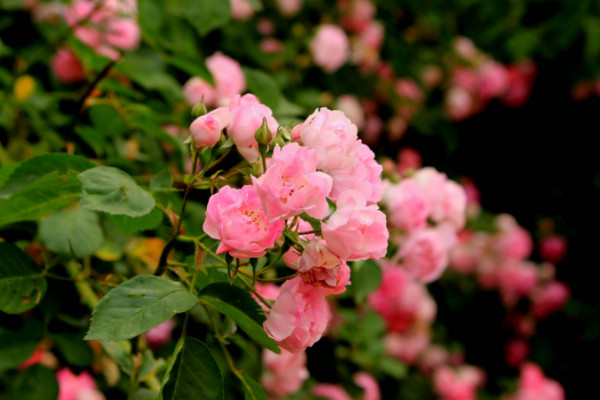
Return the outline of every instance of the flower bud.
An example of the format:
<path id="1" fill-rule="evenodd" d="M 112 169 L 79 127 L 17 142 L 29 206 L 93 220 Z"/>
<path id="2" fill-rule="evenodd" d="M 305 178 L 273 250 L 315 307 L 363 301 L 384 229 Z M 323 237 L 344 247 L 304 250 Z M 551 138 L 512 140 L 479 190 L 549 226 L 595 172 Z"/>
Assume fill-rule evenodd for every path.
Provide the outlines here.
<path id="1" fill-rule="evenodd" d="M 207 109 L 205 105 L 204 106 L 204 101 L 203 99 L 195 105 L 194 106 L 191 111 L 192 116 L 196 118 L 197 118 L 206 114 L 207 114 Z"/>
<path id="2" fill-rule="evenodd" d="M 273 138 L 273 134 L 272 133 L 267 125 L 267 119 L 263 117 L 263 121 L 261 126 L 255 131 L 255 135 L 254 136 L 257 142 L 262 145 L 266 145 L 270 144 Z"/>

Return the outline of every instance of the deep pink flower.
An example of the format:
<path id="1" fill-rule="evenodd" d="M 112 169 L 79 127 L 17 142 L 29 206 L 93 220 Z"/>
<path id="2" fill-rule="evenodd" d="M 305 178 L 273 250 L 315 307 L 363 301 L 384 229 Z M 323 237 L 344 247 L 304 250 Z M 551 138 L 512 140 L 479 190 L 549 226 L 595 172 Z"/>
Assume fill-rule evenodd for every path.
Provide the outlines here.
<path id="1" fill-rule="evenodd" d="M 258 143 L 255 138 L 255 132 L 262 124 L 265 117 L 269 130 L 275 135 L 278 126 L 277 122 L 272 116 L 272 112 L 270 108 L 260 103 L 258 99 L 252 94 L 247 94 L 243 96 L 237 96 L 229 103 L 229 110 L 232 115 L 232 120 L 227 128 L 227 132 L 234 142 L 239 153 L 247 160 L 252 163 L 256 161 L 259 155 Z"/>
<path id="2" fill-rule="evenodd" d="M 323 235 L 327 243 L 328 248 L 344 260 L 354 260 L 370 258 L 380 258 L 385 256 L 387 250 L 389 234 L 386 225 L 386 216 L 380 211 L 376 205 L 368 205 L 363 194 L 354 190 L 347 190 L 338 197 L 337 204 L 337 209 L 329 218 L 327 222 L 321 224 Z"/>
<path id="3" fill-rule="evenodd" d="M 558 382 L 545 377 L 540 367 L 532 363 L 528 363 L 523 366 L 521 370 L 521 375 L 519 381 L 519 388 L 516 394 L 510 400 L 565 400 L 565 395 L 564 390 Z"/>
<path id="4" fill-rule="evenodd" d="M 320 66 L 327 72 L 333 72 L 343 65 L 347 60 L 349 56 L 349 44 L 348 39 L 344 31 L 339 26 L 328 24 L 322 24 L 317 30 L 309 45 L 316 64 Z"/>
<path id="5" fill-rule="evenodd" d="M 352 153 L 357 137 L 357 127 L 340 111 L 324 108 L 320 108 L 310 115 L 306 120 L 299 128 L 294 128 L 300 130 L 300 137 L 304 146 L 312 149 L 316 149 L 319 159 L 319 163 L 318 167 L 328 172 L 335 169 L 343 169 L 350 168 L 356 161 Z"/>
<path id="6" fill-rule="evenodd" d="M 296 143 L 290 143 L 281 148 L 277 145 L 269 162 L 266 172 L 258 178 L 252 177 L 253 184 L 261 200 L 266 214 L 270 220 L 286 219 L 305 212 L 313 218 L 324 219 L 329 213 L 329 207 L 326 197 L 330 193 L 332 185 L 332 178 L 325 173 L 316 171 L 318 162 L 317 151 L 300 146 Z"/>
<path id="7" fill-rule="evenodd" d="M 476 400 L 476 390 L 478 386 L 482 385 L 484 380 L 484 373 L 478 368 L 466 365 L 464 365 L 454 369 L 450 367 L 446 366 L 441 367 L 434 372 L 434 386 L 436 391 L 440 396 L 442 400 Z"/>
<path id="8" fill-rule="evenodd" d="M 541 319 L 561 309 L 563 305 L 567 302 L 570 296 L 571 292 L 568 286 L 562 282 L 554 281 L 541 288 L 537 288 L 533 291 L 531 296 L 532 304 L 532 309 L 535 316 Z"/>
<path id="9" fill-rule="evenodd" d="M 210 237 L 222 240 L 217 250 L 217 254 L 229 252 L 231 256 L 239 258 L 249 258 L 260 257 L 266 254 L 265 250 L 273 246 L 275 242 L 282 234 L 285 225 L 284 221 L 280 220 L 273 222 L 269 222 L 262 208 L 260 199 L 251 185 L 247 185 L 239 189 L 234 189 L 228 186 L 223 187 L 209 199 L 203 229 Z"/>
<path id="10" fill-rule="evenodd" d="M 568 246 L 566 239 L 564 237 L 557 235 L 551 235 L 544 238 L 539 242 L 538 247 L 540 255 L 544 261 L 555 263 L 559 262 L 563 259 L 566 254 Z"/>
<path id="11" fill-rule="evenodd" d="M 70 83 L 79 82 L 84 80 L 83 66 L 79 59 L 67 48 L 60 48 L 52 59 L 51 64 L 53 72 L 58 79 L 64 83 Z"/>
<path id="12" fill-rule="evenodd" d="M 302 277 L 298 276 L 282 284 L 280 293 L 272 307 L 264 326 L 266 332 L 272 338 L 283 348 L 293 353 L 298 353 L 303 351 L 319 340 L 325 331 L 330 317 L 329 307 L 325 297 L 320 288 L 304 283 Z"/>
<path id="13" fill-rule="evenodd" d="M 232 116 L 228 109 L 229 108 L 221 107 L 195 119 L 190 126 L 190 132 L 195 145 L 197 148 L 208 147 L 213 147 L 218 143 L 222 130 L 231 122 Z"/>

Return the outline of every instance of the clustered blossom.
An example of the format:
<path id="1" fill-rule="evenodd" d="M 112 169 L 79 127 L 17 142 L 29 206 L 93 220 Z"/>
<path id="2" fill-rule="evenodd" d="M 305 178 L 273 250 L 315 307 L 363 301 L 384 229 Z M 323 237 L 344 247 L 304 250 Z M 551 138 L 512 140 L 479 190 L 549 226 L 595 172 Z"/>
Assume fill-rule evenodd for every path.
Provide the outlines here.
<path id="1" fill-rule="evenodd" d="M 565 395 L 564 390 L 561 385 L 557 382 L 544 376 L 544 375 L 540 367 L 532 363 L 527 363 L 522 367 L 518 390 L 509 400 L 565 400 Z"/>
<path id="2" fill-rule="evenodd" d="M 464 190 L 456 183 L 447 179 L 446 175 L 431 168 L 424 168 L 417 171 L 410 177 L 403 178 L 396 184 L 386 181 L 383 197 L 383 202 L 388 211 L 389 224 L 392 229 L 392 240 L 400 244 L 400 249 L 394 258 L 409 274 L 423 282 L 427 283 L 438 279 L 448 265 L 450 251 L 457 241 L 457 232 L 465 226 L 467 198 Z"/>
<path id="3" fill-rule="evenodd" d="M 58 400 L 105 400 L 105 396 L 100 392 L 98 390 L 95 382 L 91 376 L 85 370 L 78 375 L 75 375 L 72 371 L 67 368 L 62 368 L 57 371 L 56 376 L 59 388 Z"/>
<path id="4" fill-rule="evenodd" d="M 434 387 L 441 400 L 477 400 L 477 387 L 482 386 L 485 379 L 485 373 L 478 368 L 467 365 L 463 365 L 456 368 L 452 368 L 448 366 L 443 366 L 437 369 L 434 373 Z"/>
<path id="5" fill-rule="evenodd" d="M 481 111 L 491 99 L 498 98 L 509 107 L 519 107 L 527 101 L 536 73 L 536 66 L 528 60 L 517 64 L 503 65 L 477 49 L 470 39 L 463 37 L 457 37 L 454 42 L 454 49 L 459 61 L 452 69 L 450 87 L 446 94 L 446 111 L 449 118 L 453 120 L 461 120 L 469 117 Z"/>
<path id="6" fill-rule="evenodd" d="M 285 263 L 297 272 L 297 276 L 283 284 L 264 324 L 265 331 L 283 348 L 293 353 L 299 353 L 316 342 L 324 333 L 331 315 L 325 296 L 342 293 L 350 282 L 350 271 L 347 261 L 382 257 L 386 254 L 389 236 L 385 215 L 377 206 L 383 195 L 382 168 L 375 160 L 373 152 L 357 138 L 357 128 L 342 112 L 322 108 L 317 110 L 302 123 L 292 129 L 292 142 L 282 145 L 276 144 L 270 159 L 264 160 L 266 168 L 259 177 L 251 176 L 252 184 L 238 189 L 226 185 L 209 199 L 203 229 L 211 237 L 220 241 L 216 254 L 227 253 L 236 258 L 255 258 L 264 256 L 269 249 L 280 245 L 284 229 L 298 240 L 283 256 Z M 277 121 L 273 118 L 271 110 L 250 93 L 235 98 L 225 105 L 197 118 L 189 128 L 196 147 L 216 145 L 222 130 L 232 139 L 241 155 L 250 162 L 257 162 L 260 154 L 255 132 L 266 127 L 275 136 L 279 134 Z M 298 217 L 304 213 L 320 222 L 320 229 L 314 230 L 313 226 Z M 329 202 L 335 203 L 335 212 L 330 210 Z"/>
<path id="7" fill-rule="evenodd" d="M 357 400 L 381 400 L 381 395 L 379 385 L 373 376 L 365 372 L 358 372 L 353 376 L 354 383 L 363 390 L 362 396 L 358 397 Z M 313 387 L 311 391 L 312 395 L 331 400 L 353 400 L 340 385 L 321 383 Z"/>

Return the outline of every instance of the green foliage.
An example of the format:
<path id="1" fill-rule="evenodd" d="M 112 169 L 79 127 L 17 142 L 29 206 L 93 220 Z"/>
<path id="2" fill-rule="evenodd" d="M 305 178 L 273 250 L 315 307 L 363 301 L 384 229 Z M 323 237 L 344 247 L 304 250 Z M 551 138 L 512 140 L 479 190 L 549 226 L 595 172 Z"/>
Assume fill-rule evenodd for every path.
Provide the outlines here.
<path id="1" fill-rule="evenodd" d="M 255 381 L 246 374 L 242 373 L 238 373 L 238 377 L 243 386 L 244 392 L 244 400 L 266 400 L 268 399 L 261 386 Z"/>
<path id="2" fill-rule="evenodd" d="M 122 215 L 126 215 L 132 217 L 139 217 L 150 213 L 155 206 L 155 202 L 152 196 L 137 185 L 133 179 L 126 173 L 116 168 L 110 167 L 98 167 L 85 171 L 77 176 L 83 185 L 83 190 L 81 196 L 81 206 L 90 210 L 101 211 L 111 214 Z"/>
<path id="3" fill-rule="evenodd" d="M 248 292 L 240 288 L 221 282 L 210 284 L 202 289 L 199 293 L 199 300 L 203 303 L 210 305 L 233 320 L 249 336 L 261 345 L 276 353 L 280 351 L 277 345 L 265 332 L 262 326 L 265 318 L 262 314 L 257 302 L 252 298 Z"/>
<path id="4" fill-rule="evenodd" d="M 102 229 L 99 225 L 98 215 L 94 212 L 81 207 L 75 209 L 52 214 L 40 222 L 39 229 L 40 241 L 50 250 L 59 254 L 68 255 L 72 254 L 78 258 L 91 255 L 101 246 L 104 240 Z"/>
<path id="5" fill-rule="evenodd" d="M 28 319 L 19 330 L 11 330 L 0 326 L 0 371 L 17 367 L 31 357 L 42 338 L 43 334 L 43 325 L 36 320 Z"/>
<path id="6" fill-rule="evenodd" d="M 208 400 L 223 400 L 223 378 L 216 362 L 211 353 L 203 343 L 196 339 L 187 337 L 184 341 L 183 345 L 170 372 L 169 379 L 162 389 L 161 394 L 163 400 L 191 400 L 200 398 Z"/>
<path id="7" fill-rule="evenodd" d="M 18 314 L 34 307 L 40 302 L 47 288 L 46 281 L 39 268 L 30 257 L 26 255 L 17 247 L 13 244 L 4 242 L 0 242 L 0 288 L 0 310 L 12 314 Z"/>
<path id="8" fill-rule="evenodd" d="M 110 291 L 99 303 L 92 315 L 91 325 L 85 339 L 90 340 L 112 341 L 132 338 L 164 322 L 178 313 L 185 312 L 196 304 L 196 297 L 185 289 L 182 285 L 161 277 L 142 275 L 133 278 Z"/>
<path id="9" fill-rule="evenodd" d="M 154 208 L 150 213 L 139 217 L 132 217 L 125 215 L 110 215 L 111 219 L 123 233 L 130 235 L 139 232 L 156 228 L 161 223 L 163 214 L 158 208 Z"/>
<path id="10" fill-rule="evenodd" d="M 25 370 L 22 374 L 19 375 L 15 383 L 15 388 L 13 398 L 17 399 L 38 400 L 54 400 L 58 398 L 59 388 L 57 380 L 54 371 L 46 367 L 39 365 L 33 365 Z"/>
<path id="11" fill-rule="evenodd" d="M 369 294 L 378 288 L 381 284 L 382 274 L 381 268 L 377 262 L 373 260 L 367 260 L 363 262 L 353 262 L 351 270 L 351 282 L 352 284 L 350 288 L 352 294 L 356 302 L 360 303 L 364 302 L 368 294 Z"/>

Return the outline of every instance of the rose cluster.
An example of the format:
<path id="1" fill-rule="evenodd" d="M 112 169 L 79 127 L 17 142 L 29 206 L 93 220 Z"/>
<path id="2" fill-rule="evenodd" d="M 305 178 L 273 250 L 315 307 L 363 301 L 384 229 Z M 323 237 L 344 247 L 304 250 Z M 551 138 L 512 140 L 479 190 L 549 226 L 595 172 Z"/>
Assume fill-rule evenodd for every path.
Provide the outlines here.
<path id="1" fill-rule="evenodd" d="M 209 199 L 203 229 L 210 237 L 221 240 L 216 253 L 243 259 L 262 257 L 273 247 L 283 251 L 282 242 L 290 247 L 284 258 L 287 264 L 298 272 L 294 278 L 284 282 L 264 324 L 266 332 L 286 350 L 296 353 L 315 343 L 325 331 L 330 314 L 325 296 L 344 292 L 349 282 L 350 272 L 347 261 L 384 257 L 386 253 L 389 235 L 386 225 L 386 215 L 376 206 L 383 193 L 381 176 L 382 168 L 375 160 L 374 153 L 357 138 L 357 128 L 342 112 L 320 108 L 290 131 L 291 139 L 286 142 L 270 109 L 251 94 L 237 96 L 227 104 L 197 118 L 189 128 L 197 147 L 215 146 L 224 130 L 245 159 L 252 163 L 265 156 L 264 144 L 257 143 L 258 131 L 267 132 L 267 143 L 277 135 L 281 139 L 274 147 L 270 158 L 264 160 L 265 169 L 260 176 L 251 176 L 251 183 L 240 188 L 224 186 Z M 302 219 L 303 215 L 312 220 L 313 225 Z"/>

